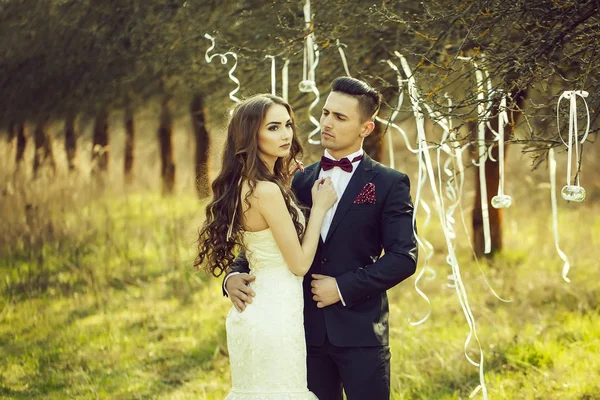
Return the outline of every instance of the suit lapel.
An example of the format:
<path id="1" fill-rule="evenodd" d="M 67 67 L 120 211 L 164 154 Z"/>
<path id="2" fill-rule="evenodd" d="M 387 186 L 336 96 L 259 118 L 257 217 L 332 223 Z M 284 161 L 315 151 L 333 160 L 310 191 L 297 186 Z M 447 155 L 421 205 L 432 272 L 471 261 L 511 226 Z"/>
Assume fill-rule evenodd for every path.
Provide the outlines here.
<path id="1" fill-rule="evenodd" d="M 325 241 L 328 241 L 335 231 L 344 217 L 349 208 L 353 203 L 355 199 L 367 183 L 371 182 L 378 173 L 373 169 L 373 161 L 369 156 L 365 154 L 364 159 L 358 164 L 357 168 L 350 181 L 339 202 L 330 227 Z"/>
<path id="2" fill-rule="evenodd" d="M 317 162 L 305 168 L 301 180 L 299 180 L 297 185 L 293 188 L 299 201 L 306 207 L 309 209 L 312 207 L 312 194 L 311 190 L 315 182 L 318 178 L 321 170 L 321 163 Z M 320 245 L 322 245 L 323 241 L 320 234 L 319 239 Z"/>
<path id="3" fill-rule="evenodd" d="M 302 176 L 297 183 L 293 188 L 298 199 L 305 207 L 312 208 L 312 195 L 311 190 L 314 183 L 318 178 L 320 172 L 321 166 L 319 161 L 305 168 L 304 172 L 302 172 Z"/>

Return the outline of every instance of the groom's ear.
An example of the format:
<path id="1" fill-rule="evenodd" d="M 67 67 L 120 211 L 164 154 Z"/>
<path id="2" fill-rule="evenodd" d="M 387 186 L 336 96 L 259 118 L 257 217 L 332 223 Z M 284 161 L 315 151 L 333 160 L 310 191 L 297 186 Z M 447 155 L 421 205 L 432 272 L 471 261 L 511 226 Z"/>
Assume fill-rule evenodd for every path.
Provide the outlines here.
<path id="1" fill-rule="evenodd" d="M 360 135 L 363 138 L 365 138 L 371 134 L 374 129 L 375 125 L 375 124 L 371 119 L 364 124 L 363 129 Z"/>

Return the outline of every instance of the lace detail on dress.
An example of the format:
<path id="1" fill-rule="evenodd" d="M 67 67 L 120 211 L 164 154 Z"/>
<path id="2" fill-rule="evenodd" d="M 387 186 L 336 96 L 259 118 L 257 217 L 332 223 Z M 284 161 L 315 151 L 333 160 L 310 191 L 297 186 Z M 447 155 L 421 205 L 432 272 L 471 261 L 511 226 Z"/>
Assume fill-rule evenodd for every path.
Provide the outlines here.
<path id="1" fill-rule="evenodd" d="M 232 306 L 226 320 L 227 337 L 230 360 L 232 381 L 232 389 L 227 400 L 313 400 L 317 397 L 307 390 L 306 357 L 306 350 L 303 320 L 303 302 L 302 277 L 294 275 L 286 264 L 270 229 L 256 232 L 245 232 L 243 237 L 251 272 L 257 278 L 250 285 L 257 295 L 241 314 Z M 301 223 L 306 223 L 300 211 Z"/>

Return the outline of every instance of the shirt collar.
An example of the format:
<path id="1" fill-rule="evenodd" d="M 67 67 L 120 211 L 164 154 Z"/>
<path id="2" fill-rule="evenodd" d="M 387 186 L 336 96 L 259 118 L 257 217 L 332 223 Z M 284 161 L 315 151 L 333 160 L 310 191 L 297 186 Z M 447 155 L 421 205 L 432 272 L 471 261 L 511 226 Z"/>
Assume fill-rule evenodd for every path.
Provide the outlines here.
<path id="1" fill-rule="evenodd" d="M 344 157 L 342 158 L 347 158 L 351 161 L 358 156 L 362 155 L 364 152 L 362 148 L 362 146 L 359 150 Z M 324 157 L 334 160 L 336 160 L 328 151 L 326 148 L 324 152 Z M 357 163 L 361 160 L 354 162 Z"/>

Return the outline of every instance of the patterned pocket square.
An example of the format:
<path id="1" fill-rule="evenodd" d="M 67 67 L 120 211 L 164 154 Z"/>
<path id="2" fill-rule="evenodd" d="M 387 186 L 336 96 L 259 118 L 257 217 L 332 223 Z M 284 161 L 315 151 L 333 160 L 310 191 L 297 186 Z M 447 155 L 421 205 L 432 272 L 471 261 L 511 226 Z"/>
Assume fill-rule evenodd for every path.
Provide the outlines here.
<path id="1" fill-rule="evenodd" d="M 375 185 L 372 183 L 367 183 L 363 188 L 354 201 L 353 204 L 375 204 L 376 198 Z"/>

